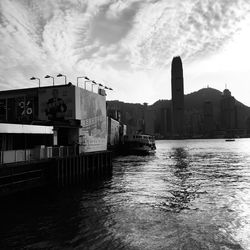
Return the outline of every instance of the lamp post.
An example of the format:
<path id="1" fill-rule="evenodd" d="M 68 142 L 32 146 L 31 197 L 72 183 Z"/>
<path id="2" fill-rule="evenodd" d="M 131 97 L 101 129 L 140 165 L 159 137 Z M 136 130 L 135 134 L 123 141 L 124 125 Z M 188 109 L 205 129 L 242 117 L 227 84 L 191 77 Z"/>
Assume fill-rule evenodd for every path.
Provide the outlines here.
<path id="1" fill-rule="evenodd" d="M 47 75 L 43 78 L 52 78 L 53 80 L 53 87 L 54 85 L 54 77 L 50 76 L 51 75 Z"/>
<path id="2" fill-rule="evenodd" d="M 84 84 L 85 90 L 86 88 L 86 82 L 92 82 L 92 80 L 91 80 L 87 77 L 85 75 L 84 79 L 85 79 Z"/>
<path id="3" fill-rule="evenodd" d="M 85 77 L 77 77 L 77 88 L 78 86 L 79 79 L 83 78 Z"/>
<path id="4" fill-rule="evenodd" d="M 34 76 L 29 79 L 31 80 L 38 80 L 39 86 L 40 89 L 40 78 L 34 77 Z"/>
<path id="5" fill-rule="evenodd" d="M 92 81 L 92 93 L 93 91 L 93 86 L 98 84 L 94 81 Z"/>
<path id="6" fill-rule="evenodd" d="M 65 86 L 67 83 L 67 79 L 66 75 L 64 75 L 60 73 L 56 76 L 59 77 L 64 77 L 65 79 Z"/>
<path id="7" fill-rule="evenodd" d="M 81 79 L 82 78 L 88 80 L 86 81 L 84 81 L 84 87 L 86 90 L 86 83 L 87 81 L 92 81 L 86 76 L 80 76 L 82 77 L 77 77 L 77 87 L 79 83 L 79 79 Z"/>

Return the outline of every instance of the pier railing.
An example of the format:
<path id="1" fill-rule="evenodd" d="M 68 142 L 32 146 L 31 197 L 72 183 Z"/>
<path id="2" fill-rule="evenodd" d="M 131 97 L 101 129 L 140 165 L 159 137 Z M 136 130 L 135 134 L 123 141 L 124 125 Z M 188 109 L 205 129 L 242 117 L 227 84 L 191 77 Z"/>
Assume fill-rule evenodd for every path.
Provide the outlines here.
<path id="1" fill-rule="evenodd" d="M 7 151 L 0 151 L 0 166 L 3 164 L 21 162 L 39 160 L 53 158 L 58 158 L 70 156 L 77 155 L 78 153 L 77 147 L 71 146 L 59 146 L 55 147 L 53 146 L 47 147 L 43 146 L 45 147 L 40 147 L 32 149 L 9 150 Z"/>

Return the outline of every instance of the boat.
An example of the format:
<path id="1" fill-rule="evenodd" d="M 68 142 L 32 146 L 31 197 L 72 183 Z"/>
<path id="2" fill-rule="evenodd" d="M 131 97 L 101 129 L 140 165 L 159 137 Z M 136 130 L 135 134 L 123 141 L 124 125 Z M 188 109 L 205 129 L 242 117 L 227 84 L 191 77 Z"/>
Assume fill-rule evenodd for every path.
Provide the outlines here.
<path id="1" fill-rule="evenodd" d="M 228 142 L 231 141 L 235 141 L 235 139 L 231 138 L 233 139 L 226 139 L 224 140 Z"/>
<path id="2" fill-rule="evenodd" d="M 156 148 L 155 142 L 155 138 L 153 136 L 145 134 L 136 134 L 134 135 L 133 135 L 125 137 L 123 148 L 123 151 L 124 153 L 133 154 L 145 155 L 150 154 L 155 152 Z"/>

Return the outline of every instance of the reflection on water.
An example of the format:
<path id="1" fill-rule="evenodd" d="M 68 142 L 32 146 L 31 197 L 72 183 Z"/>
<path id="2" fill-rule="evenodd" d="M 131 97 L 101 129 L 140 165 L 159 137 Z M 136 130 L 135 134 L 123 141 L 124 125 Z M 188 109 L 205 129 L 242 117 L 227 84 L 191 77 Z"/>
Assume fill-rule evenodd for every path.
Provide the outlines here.
<path id="1" fill-rule="evenodd" d="M 77 187 L 64 190 L 26 194 L 11 201 L 1 202 L 0 219 L 0 249 L 74 249 L 191 249 L 250 249 L 250 140 L 242 139 L 230 143 L 220 140 L 157 141 L 157 154 L 149 156 L 130 156 L 115 158 L 112 177 L 95 184 L 90 187 Z"/>

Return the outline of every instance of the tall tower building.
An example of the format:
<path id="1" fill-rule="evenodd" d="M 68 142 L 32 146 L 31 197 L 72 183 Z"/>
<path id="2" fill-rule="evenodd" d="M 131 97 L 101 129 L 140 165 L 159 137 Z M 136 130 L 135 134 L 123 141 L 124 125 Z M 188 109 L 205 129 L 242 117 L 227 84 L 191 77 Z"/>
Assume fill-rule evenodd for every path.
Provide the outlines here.
<path id="1" fill-rule="evenodd" d="M 221 125 L 222 129 L 226 131 L 228 133 L 230 133 L 230 131 L 236 129 L 237 127 L 237 112 L 235 104 L 235 99 L 231 94 L 231 92 L 227 89 L 226 88 L 223 92 L 222 97 L 220 102 L 221 114 Z"/>
<path id="2" fill-rule="evenodd" d="M 171 79 L 172 99 L 172 108 L 173 120 L 172 118 L 173 124 L 173 135 L 178 136 L 183 136 L 184 118 L 184 97 L 183 76 L 183 71 L 181 58 L 178 56 L 179 57 L 174 57 L 172 61 L 171 72 Z"/>

